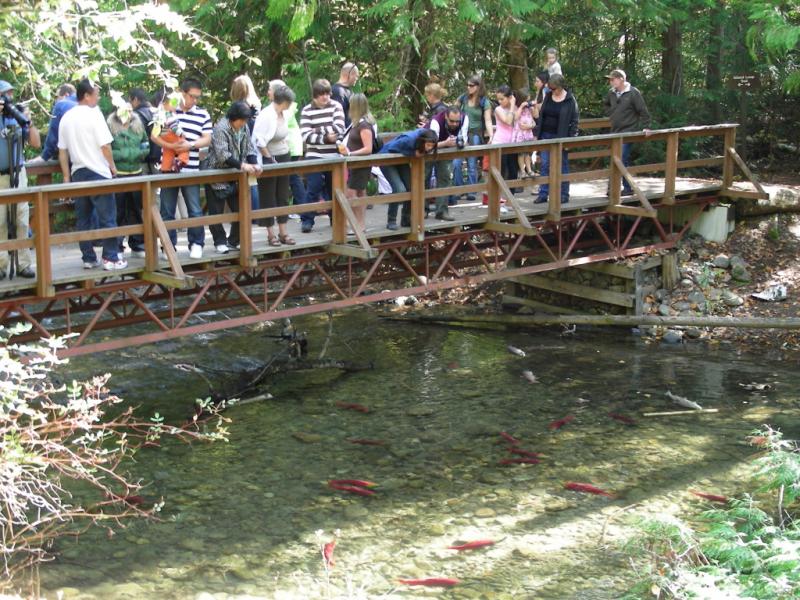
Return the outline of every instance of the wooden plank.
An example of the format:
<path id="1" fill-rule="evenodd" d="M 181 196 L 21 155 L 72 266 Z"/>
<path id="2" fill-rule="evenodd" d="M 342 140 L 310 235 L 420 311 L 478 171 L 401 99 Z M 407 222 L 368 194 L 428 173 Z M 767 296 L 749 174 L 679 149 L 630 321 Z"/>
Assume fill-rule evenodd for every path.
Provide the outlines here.
<path id="1" fill-rule="evenodd" d="M 337 205 L 341 211 L 344 219 L 346 223 L 350 223 L 351 227 L 355 233 L 359 246 L 367 253 L 371 251 L 370 245 L 364 233 L 359 226 L 348 199 L 341 190 L 335 190 L 334 195 Z M 344 242 L 336 242 L 334 237 L 334 244 L 342 244 L 346 243 L 346 238 Z"/>
<path id="2" fill-rule="evenodd" d="M 499 213 L 500 204 L 501 188 L 496 178 L 492 177 L 487 177 L 488 208 L 488 222 L 495 223 L 500 221 L 500 211 Z M 502 154 L 500 150 L 494 149 L 489 152 L 489 168 L 501 172 L 502 164 Z"/>
<path id="3" fill-rule="evenodd" d="M 346 164 L 343 163 L 332 170 L 331 190 L 334 197 L 339 202 L 333 202 L 331 227 L 332 231 L 332 242 L 335 244 L 345 244 L 347 236 L 347 226 L 348 220 L 355 231 L 358 228 L 353 214 L 348 203 L 345 193 L 346 169 Z M 350 216 L 346 217 L 345 207 L 349 210 Z"/>
<path id="4" fill-rule="evenodd" d="M 724 165 L 724 157 L 720 156 L 715 157 L 700 159 L 678 160 L 678 169 L 705 167 L 716 167 Z"/>
<path id="5" fill-rule="evenodd" d="M 561 202 L 561 193 L 563 150 L 563 146 L 559 143 L 554 145 L 550 152 L 549 177 L 549 194 L 547 219 L 554 222 L 561 220 L 561 211 L 562 207 Z"/>
<path id="6" fill-rule="evenodd" d="M 160 241 L 163 250 L 166 256 L 172 272 L 176 278 L 183 279 L 186 277 L 181 265 L 174 247 L 169 237 L 168 232 L 159 212 L 157 207 L 154 204 L 151 208 L 151 220 Z"/>
<path id="7" fill-rule="evenodd" d="M 611 149 L 612 151 L 612 158 L 610 165 L 610 173 L 608 189 L 609 205 L 609 209 L 613 206 L 621 204 L 620 193 L 621 195 L 622 176 L 617 165 L 620 164 L 612 159 L 614 158 L 621 159 L 622 153 L 622 139 L 616 139 L 612 141 Z"/>
<path id="8" fill-rule="evenodd" d="M 602 150 L 583 151 L 577 152 L 570 152 L 570 160 L 579 160 L 584 159 L 606 157 L 610 157 L 610 152 L 606 149 Z"/>
<path id="9" fill-rule="evenodd" d="M 156 205 L 152 183 L 148 181 L 143 183 L 142 192 L 142 212 L 145 259 L 145 270 L 151 272 L 158 270 L 158 238 L 152 218 L 152 210 Z"/>
<path id="10" fill-rule="evenodd" d="M 618 205 L 614 206 L 610 206 L 606 209 L 609 213 L 643 217 L 644 218 L 651 218 L 656 216 L 657 210 L 649 211 L 643 207 L 624 205 Z"/>
<path id="11" fill-rule="evenodd" d="M 169 287 L 180 289 L 187 289 L 193 287 L 196 283 L 195 277 L 184 275 L 181 277 L 177 277 L 170 273 L 166 273 L 161 271 L 143 271 L 139 273 L 139 278 L 145 281 L 155 283 Z"/>
<path id="12" fill-rule="evenodd" d="M 324 248 L 330 253 L 339 255 L 350 256 L 363 259 L 371 259 L 377 256 L 376 250 L 370 247 L 370 248 L 366 250 L 361 247 L 348 244 L 329 244 Z"/>
<path id="13" fill-rule="evenodd" d="M 740 190 L 736 188 L 730 188 L 730 189 L 721 191 L 720 196 L 732 198 L 736 198 L 760 200 L 768 200 L 770 195 L 766 192 L 753 191 L 745 190 Z"/>
<path id="14" fill-rule="evenodd" d="M 649 215 L 653 217 L 656 216 L 656 212 L 650 204 L 649 201 L 633 178 L 629 173 L 623 163 L 620 157 L 614 156 L 612 159 L 620 173 L 629 184 L 636 197 Z"/>
<path id="15" fill-rule="evenodd" d="M 506 199 L 508 204 L 512 206 L 518 222 L 525 228 L 530 228 L 531 226 L 528 219 L 516 198 L 504 180 L 499 169 L 495 167 L 490 167 L 490 176 L 494 179 L 502 194 Z"/>
<path id="16" fill-rule="evenodd" d="M 55 297 L 55 290 L 52 280 L 52 259 L 50 241 L 49 203 L 42 193 L 38 192 L 35 198 L 33 220 L 35 224 L 35 235 L 34 239 L 35 245 L 37 277 L 36 282 L 36 292 L 39 297 Z"/>
<path id="17" fill-rule="evenodd" d="M 725 130 L 724 139 L 723 158 L 724 156 L 722 184 L 723 190 L 725 190 L 731 187 L 733 180 L 733 167 L 734 165 L 730 149 L 735 149 L 736 132 L 736 128 L 732 128 Z"/>
<path id="18" fill-rule="evenodd" d="M 545 312 L 556 314 L 575 315 L 582 314 L 584 312 L 564 307 L 556 306 L 527 298 L 522 298 L 514 295 L 504 294 L 501 300 L 502 304 L 507 305 L 514 305 L 525 306 L 538 309 Z"/>
<path id="19" fill-rule="evenodd" d="M 729 147 L 728 150 L 735 162 L 738 166 L 749 182 L 753 184 L 757 191 L 762 193 L 766 193 L 763 187 L 756 176 L 752 172 L 745 163 L 738 153 L 733 147 Z"/>
<path id="20" fill-rule="evenodd" d="M 639 268 L 645 271 L 660 266 L 662 262 L 661 256 L 653 256 L 635 264 L 634 266 L 629 266 L 623 263 L 606 262 L 590 263 L 573 267 L 583 270 L 607 274 L 612 276 L 631 280 L 635 279 L 635 269 Z"/>
<path id="21" fill-rule="evenodd" d="M 563 294 L 628 308 L 633 307 L 635 298 L 630 294 L 602 290 L 570 282 L 558 280 L 536 274 L 516 277 L 511 280 L 521 284 Z"/>

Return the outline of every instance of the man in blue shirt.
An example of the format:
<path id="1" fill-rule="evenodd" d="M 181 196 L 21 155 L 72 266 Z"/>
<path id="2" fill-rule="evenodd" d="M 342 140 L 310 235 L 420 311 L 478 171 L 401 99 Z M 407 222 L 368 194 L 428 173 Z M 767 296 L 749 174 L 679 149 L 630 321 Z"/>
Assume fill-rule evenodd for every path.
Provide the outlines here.
<path id="1" fill-rule="evenodd" d="M 26 107 L 23 112 L 29 122 L 21 123 L 5 111 L 5 102 L 13 102 L 14 87 L 8 82 L 0 79 L 0 111 L 4 113 L 0 135 L 0 189 L 19 188 L 27 188 L 27 177 L 24 164 L 23 145 L 26 143 L 36 149 L 42 145 L 38 129 L 30 123 L 30 116 Z M 27 239 L 29 231 L 29 206 L 26 201 L 15 204 L 0 205 L 0 241 L 7 241 L 9 237 L 9 220 L 15 224 L 15 239 Z M 25 248 L 16 252 L 16 261 L 6 252 L 0 252 L 0 279 L 15 275 L 26 278 L 35 278 L 31 249 Z"/>
<path id="2" fill-rule="evenodd" d="M 76 91 L 75 86 L 69 83 L 64 83 L 58 89 L 56 101 L 53 107 L 50 121 L 48 126 L 48 130 L 41 156 L 41 160 L 58 160 L 58 130 L 61 119 L 66 112 L 77 105 Z"/>

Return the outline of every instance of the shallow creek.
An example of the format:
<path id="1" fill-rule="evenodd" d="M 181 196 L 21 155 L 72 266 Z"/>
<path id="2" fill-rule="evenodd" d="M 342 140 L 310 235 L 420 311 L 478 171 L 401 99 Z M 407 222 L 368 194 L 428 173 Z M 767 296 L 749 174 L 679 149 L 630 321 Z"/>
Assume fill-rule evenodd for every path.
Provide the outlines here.
<path id="1" fill-rule="evenodd" d="M 276 376 L 268 390 L 275 398 L 230 409 L 230 442 L 187 445 L 173 441 L 140 452 L 131 472 L 151 482 L 143 494 L 165 500 L 160 522 L 134 522 L 110 538 L 101 530 L 58 544 L 62 557 L 41 569 L 43 596 L 76 599 L 390 598 L 591 599 L 618 598 L 634 577 L 619 545 L 632 532 L 628 518 L 662 513 L 691 514 L 705 505 L 686 490 L 736 495 L 743 469 L 755 451 L 743 438 L 762 423 L 770 423 L 794 438 L 800 436 L 800 377 L 794 365 L 695 346 L 648 346 L 630 335 L 581 332 L 564 338 L 555 330 L 538 333 L 503 333 L 427 327 L 381 321 L 371 310 L 357 309 L 335 317 L 328 357 L 375 363 L 375 369 L 346 375 L 327 369 Z M 185 362 L 231 369 L 251 368 L 281 347 L 263 333 L 278 333 L 277 325 L 264 331 L 240 330 L 73 360 L 66 370 L 72 379 L 111 371 L 111 387 L 147 415 L 158 412 L 174 423 L 188 416 L 194 398 L 206 395 L 202 380 L 171 365 Z M 719 413 L 645 418 L 644 412 L 681 410 L 664 395 L 669 389 Z M 521 440 L 520 448 L 543 453 L 540 464 L 498 464 L 509 455 L 501 430 Z M 376 481 L 375 496 L 363 497 L 327 488 L 327 480 L 344 478 Z M 311 355 L 318 355 L 328 329 L 327 316 L 317 316 L 296 322 L 309 333 Z M 403 586 L 397 578 L 455 577 L 462 583 L 447 590 Z M 611 498 L 565 490 L 564 481 L 587 482 L 617 495 Z M 319 544 L 330 540 L 339 529 L 334 568 L 326 575 Z M 480 539 L 495 540 L 492 546 L 462 553 L 446 546 Z M 753 393 L 739 384 L 768 381 L 774 389 Z M 387 447 L 354 445 L 347 438 L 385 440 Z M 364 404 L 370 413 L 339 409 L 336 402 Z M 570 414 L 576 418 L 554 432 L 547 425 Z M 609 412 L 632 417 L 632 425 L 609 418 Z M 540 380 L 532 384 L 520 375 L 527 368 Z M 525 350 L 525 358 L 508 352 L 508 343 Z"/>

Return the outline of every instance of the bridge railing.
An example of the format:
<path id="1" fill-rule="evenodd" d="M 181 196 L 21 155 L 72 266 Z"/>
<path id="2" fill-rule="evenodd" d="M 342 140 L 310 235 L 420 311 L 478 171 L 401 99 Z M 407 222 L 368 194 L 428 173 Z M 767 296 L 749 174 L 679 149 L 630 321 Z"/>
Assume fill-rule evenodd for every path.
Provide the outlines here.
<path id="1" fill-rule="evenodd" d="M 606 211 L 654 218 L 656 212 L 631 176 L 641 173 L 663 173 L 664 185 L 663 204 L 674 203 L 678 170 L 692 168 L 722 168 L 721 195 L 757 198 L 766 196 L 756 181 L 756 191 L 742 191 L 732 187 L 734 170 L 737 166 L 752 180 L 752 175 L 735 151 L 736 124 L 712 125 L 620 134 L 604 134 L 510 144 L 473 146 L 440 151 L 435 161 L 488 156 L 489 169 L 484 183 L 425 190 L 425 162 L 432 157 L 405 157 L 398 155 L 373 155 L 362 157 L 301 161 L 265 167 L 260 177 L 326 172 L 331 173 L 333 198 L 328 201 L 257 210 L 251 208 L 248 175 L 234 170 L 217 170 L 171 175 L 138 176 L 107 181 L 36 186 L 0 192 L 0 209 L 17 202 L 30 202 L 34 208 L 32 218 L 33 238 L 0 242 L 0 252 L 28 248 L 35 248 L 37 270 L 36 293 L 40 298 L 54 295 L 52 252 L 57 246 L 118 236 L 143 235 L 146 255 L 143 268 L 132 267 L 121 274 L 136 274 L 143 279 L 171 285 L 185 285 L 189 279 L 168 237 L 169 230 L 235 222 L 240 223 L 240 247 L 238 261 L 242 268 L 253 267 L 261 251 L 253 248 L 252 227 L 254 220 L 297 213 L 332 211 L 331 241 L 325 246 L 326 251 L 356 256 L 371 256 L 374 252 L 365 236 L 356 228 L 356 244 L 347 242 L 347 226 L 354 225 L 353 206 L 382 205 L 394 202 L 411 202 L 410 227 L 406 234 L 410 240 L 421 241 L 425 234 L 425 205 L 429 199 L 463 193 L 485 194 L 488 202 L 487 230 L 525 232 L 533 230 L 511 189 L 547 183 L 551 186 L 546 219 L 557 221 L 561 216 L 560 182 L 607 180 L 610 192 Z M 138 190 L 142 194 L 143 224 L 54 234 L 50 229 L 50 213 L 54 204 L 89 194 L 115 193 Z M 239 212 L 165 221 L 161 219 L 156 200 L 156 189 L 186 185 L 201 185 L 228 181 L 238 182 Z M 349 199 L 345 197 L 346 168 L 408 164 L 411 174 L 411 189 L 406 192 Z M 505 181 L 501 174 L 502 155 L 546 150 L 551 153 L 550 174 L 546 177 Z M 622 144 L 663 141 L 665 150 L 662 161 L 626 168 L 622 163 Z M 679 159 L 679 147 L 682 140 L 702 136 L 720 140 L 721 154 L 703 158 Z M 562 175 L 560 165 L 563 150 L 572 163 L 590 159 L 607 161 L 607 166 L 596 168 L 596 162 L 587 169 Z M 630 181 L 639 205 L 621 202 L 620 191 L 623 176 Z M 501 198 L 513 208 L 512 223 L 501 219 Z M 168 259 L 170 273 L 160 268 L 158 254 L 159 240 Z M 97 278 L 97 273 L 87 272 L 83 278 L 89 282 Z"/>

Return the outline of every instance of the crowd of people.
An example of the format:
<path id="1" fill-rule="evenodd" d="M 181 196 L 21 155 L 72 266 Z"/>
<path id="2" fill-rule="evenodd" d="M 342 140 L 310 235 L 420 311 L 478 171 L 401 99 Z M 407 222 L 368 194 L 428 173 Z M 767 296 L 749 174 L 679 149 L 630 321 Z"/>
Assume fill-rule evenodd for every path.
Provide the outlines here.
<path id="1" fill-rule="evenodd" d="M 465 91 L 448 105 L 446 90 L 438 83 L 430 83 L 423 91 L 429 107 L 414 130 L 402 132 L 383 144 L 366 95 L 354 91 L 360 73 L 355 63 L 345 63 L 334 86 L 326 78 L 313 81 L 310 103 L 298 110 L 295 92 L 281 80 L 271 80 L 266 94 L 269 101 L 264 107 L 249 76 L 240 74 L 231 84 L 231 104 L 216 124 L 200 105 L 204 88 L 199 80 L 187 77 L 176 91 L 160 91 L 150 98 L 142 89 L 131 89 L 126 98 L 114 98 L 114 110 L 105 118 L 98 107 L 100 88 L 88 79 L 60 86 L 39 160 L 58 158 L 64 181 L 83 182 L 158 173 L 194 172 L 203 169 L 233 168 L 247 173 L 253 209 L 305 204 L 332 199 L 331 172 L 258 177 L 265 165 L 337 157 L 375 154 L 426 155 L 425 186 L 441 188 L 479 183 L 482 171 L 479 157 L 455 160 L 438 157 L 439 149 L 562 138 L 578 135 L 579 108 L 575 95 L 567 88 L 556 50 L 551 48 L 530 92 L 500 85 L 489 95 L 479 74 L 468 77 Z M 84 230 L 142 223 L 142 200 L 138 191 L 113 194 L 102 193 L 75 198 L 77 229 Z M 630 84 L 623 70 L 615 69 L 607 76 L 610 86 L 605 102 L 613 132 L 633 131 L 650 126 L 650 115 L 640 92 Z M 398 164 L 379 168 L 360 167 L 348 170 L 346 198 L 364 197 L 370 178 L 377 177 L 381 193 L 401 193 L 411 190 L 409 165 Z M 204 215 L 199 184 L 162 187 L 159 196 L 160 215 L 165 222 L 175 220 L 181 196 L 188 218 Z M 84 268 L 126 269 L 123 238 L 103 239 L 100 261 L 91 242 L 80 242 Z M 503 155 L 502 175 L 509 180 L 533 177 L 538 159 L 540 176 L 549 175 L 550 155 L 546 152 Z M 205 184 L 205 213 L 212 215 L 238 211 L 239 193 L 236 181 Z M 232 223 L 227 229 L 219 223 L 209 227 L 214 250 L 221 255 L 239 248 L 239 223 Z M 0 188 L 26 186 L 23 155 L 10 151 L 0 178 Z M 268 246 L 293 246 L 296 242 L 287 230 L 288 215 L 256 222 L 266 228 Z M 29 251 L 17 252 L 15 270 L 9 264 L 8 253 L 0 253 L 0 279 L 13 272 L 21 277 L 36 277 Z M 410 225 L 410 202 L 389 204 L 386 227 L 393 230 Z M 206 239 L 204 226 L 187 229 L 189 256 L 202 259 Z M 440 197 L 428 209 L 439 220 L 454 221 L 448 207 L 458 203 L 460 196 Z M 18 239 L 28 235 L 28 203 L 18 203 L 14 220 Z M 40 148 L 39 132 L 27 121 L 15 134 L 33 148 Z M 143 236 L 131 235 L 126 242 L 133 256 L 144 257 Z M 317 213 L 305 211 L 300 216 L 302 233 L 313 231 Z M 366 206 L 354 206 L 355 228 L 366 229 Z M 0 240 L 8 238 L 8 209 L 0 212 Z M 14 88 L 0 80 L 0 102 L 9 102 Z M 541 184 L 535 203 L 548 202 L 549 188 Z M 21 125 L 3 111 L 6 132 Z M 569 183 L 561 182 L 561 203 L 569 202 Z M 630 144 L 623 144 L 623 163 L 630 164 Z M 566 154 L 561 159 L 562 173 L 570 171 Z M 630 186 L 624 179 L 622 194 L 630 194 Z M 176 245 L 177 231 L 170 229 L 170 240 Z M 2 148 L 0 143 L 0 167 L 4 166 Z M 475 194 L 469 193 L 466 201 L 475 201 Z"/>

